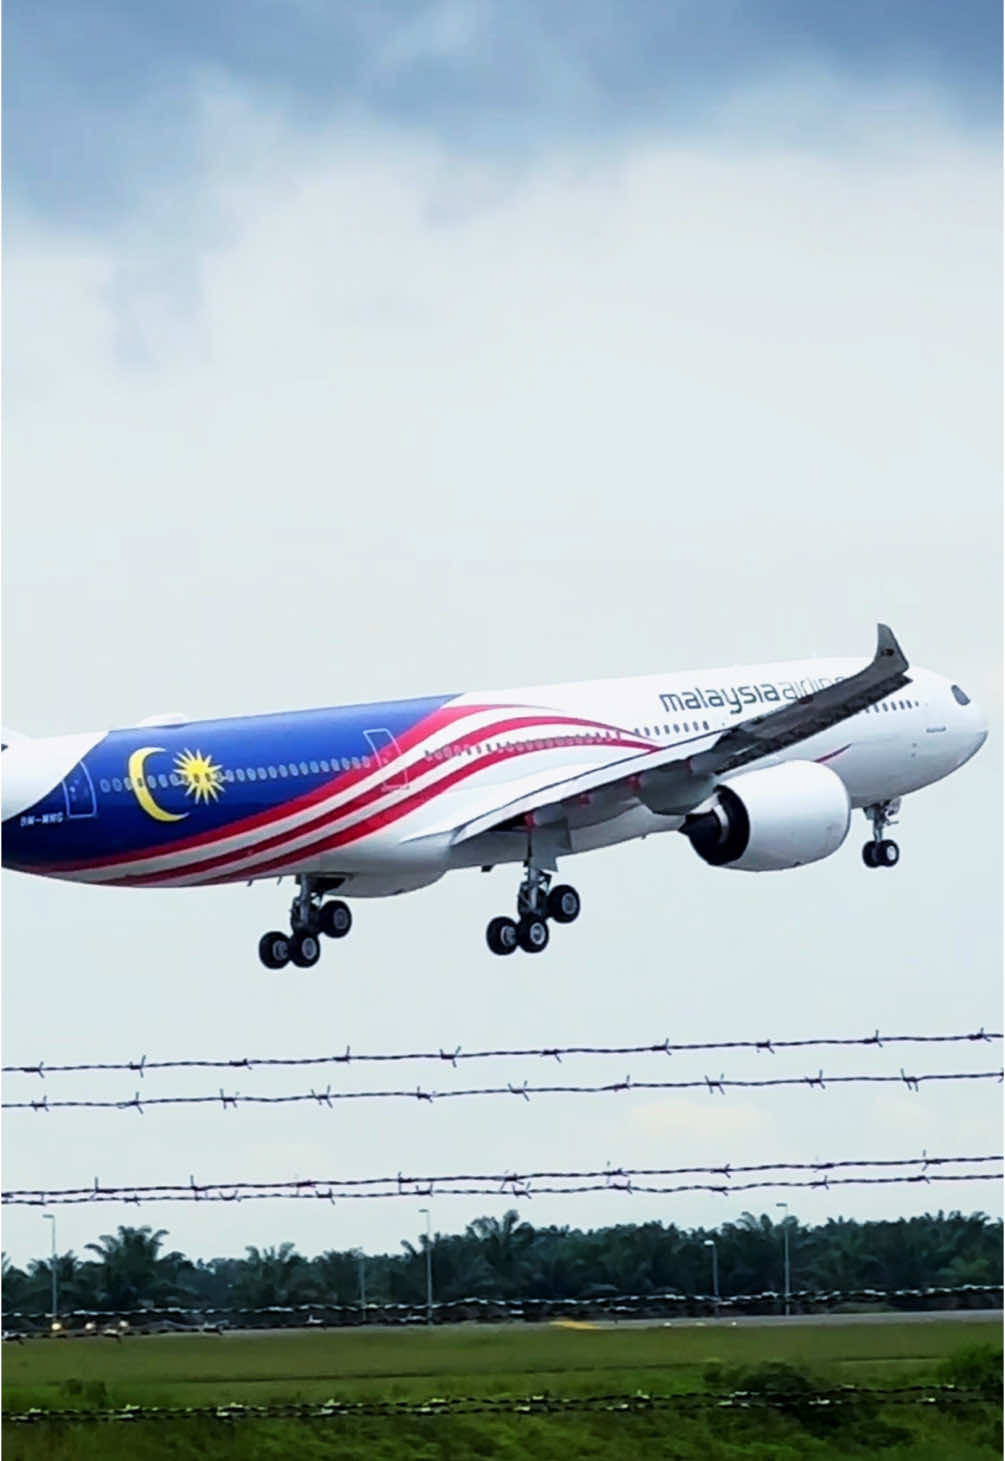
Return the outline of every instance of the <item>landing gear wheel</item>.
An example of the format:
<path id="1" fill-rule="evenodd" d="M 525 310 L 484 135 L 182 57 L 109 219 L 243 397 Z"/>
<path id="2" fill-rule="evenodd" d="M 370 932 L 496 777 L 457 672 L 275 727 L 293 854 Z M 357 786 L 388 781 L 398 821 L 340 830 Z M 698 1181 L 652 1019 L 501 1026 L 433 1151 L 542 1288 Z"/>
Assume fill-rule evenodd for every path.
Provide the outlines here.
<path id="1" fill-rule="evenodd" d="M 316 964 L 320 958 L 321 948 L 318 937 L 310 931 L 303 931 L 293 934 L 289 942 L 290 956 L 294 965 L 300 968 L 308 968 Z"/>
<path id="2" fill-rule="evenodd" d="M 488 924 L 486 934 L 488 946 L 493 953 L 499 955 L 507 955 L 513 953 L 518 945 L 518 931 L 516 923 L 511 919 L 505 916 L 493 918 Z"/>
<path id="3" fill-rule="evenodd" d="M 291 959 L 290 936 L 278 931 L 270 931 L 263 935 L 259 943 L 259 958 L 266 968 L 273 970 L 278 970 L 284 967 Z"/>
<path id="4" fill-rule="evenodd" d="M 876 859 L 876 853 L 877 845 L 873 840 L 863 845 L 862 852 L 863 861 L 867 867 L 874 868 L 878 866 Z"/>
<path id="5" fill-rule="evenodd" d="M 328 937 L 338 939 L 346 936 L 350 931 L 352 924 L 352 915 L 349 906 L 341 900 L 336 900 L 322 905 L 319 911 L 318 924 L 319 931 Z"/>
<path id="6" fill-rule="evenodd" d="M 539 953 L 547 946 L 549 939 L 549 932 L 547 922 L 536 914 L 527 914 L 522 917 L 517 927 L 517 939 L 521 948 L 527 953 Z"/>
<path id="7" fill-rule="evenodd" d="M 568 885 L 559 885 L 549 892 L 547 902 L 547 916 L 557 923 L 570 924 L 578 917 L 581 910 L 581 900 L 576 890 Z"/>
<path id="8" fill-rule="evenodd" d="M 898 844 L 894 840 L 885 839 L 876 844 L 875 854 L 876 866 L 883 867 L 892 867 L 899 863 L 900 853 Z"/>

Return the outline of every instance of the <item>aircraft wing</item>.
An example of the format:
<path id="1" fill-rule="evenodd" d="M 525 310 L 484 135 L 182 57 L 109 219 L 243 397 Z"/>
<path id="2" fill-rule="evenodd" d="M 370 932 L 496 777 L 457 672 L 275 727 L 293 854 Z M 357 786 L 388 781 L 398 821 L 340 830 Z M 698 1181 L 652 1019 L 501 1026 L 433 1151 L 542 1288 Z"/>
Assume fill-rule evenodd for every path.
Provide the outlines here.
<path id="1" fill-rule="evenodd" d="M 711 749 L 690 759 L 694 770 L 720 776 L 758 758 L 772 754 L 828 729 L 880 700 L 909 683 L 908 662 L 890 628 L 880 623 L 875 657 L 862 671 L 765 714 L 739 724 L 723 734 Z"/>
<path id="2" fill-rule="evenodd" d="M 835 726 L 909 683 L 908 661 L 888 625 L 879 624 L 875 656 L 863 670 L 768 713 L 752 718 L 725 731 L 707 748 L 681 758 L 679 747 L 636 753 L 610 765 L 586 769 L 563 780 L 535 787 L 463 823 L 454 831 L 453 844 L 464 842 L 485 832 L 529 825 L 581 825 L 603 819 L 641 803 L 656 813 L 684 816 L 708 797 L 721 777 L 753 761 L 779 752 Z"/>

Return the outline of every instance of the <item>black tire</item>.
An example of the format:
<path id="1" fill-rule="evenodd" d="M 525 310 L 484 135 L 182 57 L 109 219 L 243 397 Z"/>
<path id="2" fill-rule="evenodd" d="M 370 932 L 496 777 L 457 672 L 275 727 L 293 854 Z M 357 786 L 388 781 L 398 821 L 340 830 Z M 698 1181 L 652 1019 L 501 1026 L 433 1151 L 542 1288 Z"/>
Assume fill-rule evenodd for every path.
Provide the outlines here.
<path id="1" fill-rule="evenodd" d="M 486 932 L 486 938 L 488 946 L 493 953 L 499 955 L 507 955 L 513 953 L 518 946 L 517 932 L 517 925 L 512 919 L 505 917 L 496 917 L 489 922 Z"/>
<path id="2" fill-rule="evenodd" d="M 547 916 L 558 924 L 570 924 L 578 918 L 581 910 L 581 901 L 577 891 L 569 885 L 559 885 L 550 891 L 547 901 Z"/>
<path id="3" fill-rule="evenodd" d="M 863 845 L 862 852 L 863 861 L 868 868 L 875 868 L 879 865 L 876 860 L 876 849 L 877 845 L 873 840 Z"/>
<path id="4" fill-rule="evenodd" d="M 321 948 L 318 935 L 310 931 L 302 931 L 292 935 L 290 942 L 290 957 L 294 965 L 300 968 L 306 968 L 313 967 L 320 959 Z"/>
<path id="5" fill-rule="evenodd" d="M 352 914 L 348 905 L 339 899 L 323 904 L 319 912 L 318 924 L 319 932 L 330 938 L 336 939 L 344 937 L 350 932 L 352 925 Z"/>
<path id="6" fill-rule="evenodd" d="M 876 850 L 876 866 L 890 868 L 896 866 L 900 858 L 900 852 L 898 844 L 892 840 L 886 839 L 879 843 Z"/>
<path id="7" fill-rule="evenodd" d="M 528 914 L 521 918 L 517 927 L 517 939 L 521 948 L 527 953 L 537 953 L 542 952 L 549 942 L 549 930 L 546 920 L 534 914 Z"/>
<path id="8" fill-rule="evenodd" d="M 290 935 L 277 931 L 270 931 L 263 935 L 259 943 L 259 956 L 262 963 L 270 970 L 279 970 L 289 963 L 291 957 L 290 940 Z"/>

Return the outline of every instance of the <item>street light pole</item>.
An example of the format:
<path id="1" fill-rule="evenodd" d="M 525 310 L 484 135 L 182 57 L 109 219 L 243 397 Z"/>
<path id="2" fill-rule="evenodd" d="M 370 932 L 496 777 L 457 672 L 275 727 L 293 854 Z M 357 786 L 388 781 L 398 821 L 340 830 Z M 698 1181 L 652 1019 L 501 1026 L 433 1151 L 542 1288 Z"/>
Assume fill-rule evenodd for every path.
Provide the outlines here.
<path id="1" fill-rule="evenodd" d="M 777 1202 L 775 1207 L 785 1209 L 786 1216 L 783 1222 L 784 1268 L 784 1290 L 785 1314 L 788 1318 L 790 1312 L 790 1267 L 789 1232 L 787 1223 L 788 1213 L 788 1204 L 784 1202 Z"/>
<path id="2" fill-rule="evenodd" d="M 719 1309 L 719 1287 L 717 1257 L 717 1249 L 714 1240 L 710 1239 L 706 1239 L 703 1246 L 712 1248 L 713 1289 L 715 1314 L 718 1317 Z"/>
<path id="3" fill-rule="evenodd" d="M 427 1301 L 427 1325 L 431 1326 L 433 1322 L 433 1301 L 431 1252 L 431 1225 L 430 1210 L 424 1207 L 418 1210 L 426 1215 L 426 1279 Z"/>
<path id="4" fill-rule="evenodd" d="M 58 1320 L 58 1283 L 56 1261 L 56 1215 L 47 1213 L 42 1216 L 52 1224 L 51 1237 L 51 1319 L 54 1328 Z"/>

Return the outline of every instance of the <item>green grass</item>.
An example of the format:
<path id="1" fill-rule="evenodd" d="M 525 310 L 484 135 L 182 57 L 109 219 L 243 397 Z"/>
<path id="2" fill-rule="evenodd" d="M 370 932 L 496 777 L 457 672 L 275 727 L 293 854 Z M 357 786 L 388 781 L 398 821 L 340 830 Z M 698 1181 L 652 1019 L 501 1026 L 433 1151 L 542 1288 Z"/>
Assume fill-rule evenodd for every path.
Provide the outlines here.
<path id="1" fill-rule="evenodd" d="M 931 1379 L 939 1361 L 954 1349 L 1000 1335 L 997 1321 L 977 1318 L 972 1322 L 824 1326 L 621 1328 L 574 1330 L 548 1326 L 453 1327 L 431 1330 L 357 1330 L 131 1337 L 118 1344 L 101 1338 L 31 1341 L 4 1351 L 4 1409 L 66 1405 L 66 1382 L 103 1383 L 110 1404 L 199 1404 L 340 1398 L 425 1398 L 432 1394 L 521 1394 L 546 1387 L 566 1395 L 641 1388 L 675 1391 L 700 1387 L 702 1370 L 712 1361 L 732 1366 L 772 1358 L 805 1362 L 827 1381 L 889 1384 Z"/>
<path id="2" fill-rule="evenodd" d="M 364 1399 L 423 1399 L 453 1395 L 523 1395 L 545 1391 L 567 1396 L 642 1391 L 664 1393 L 704 1389 L 706 1376 L 771 1359 L 804 1364 L 821 1383 L 893 1386 L 935 1381 L 948 1355 L 970 1346 L 1000 1342 L 998 1322 L 975 1315 L 974 1321 L 877 1325 L 732 1327 L 728 1324 L 664 1328 L 455 1327 L 436 1329 L 135 1336 L 116 1344 L 104 1339 L 37 1340 L 4 1349 L 3 1409 L 194 1405 Z M 170 1424 L 5 1426 L 6 1453 L 30 1461 L 94 1458 L 242 1457 L 251 1461 L 282 1456 L 359 1458 L 508 1458 L 669 1457 L 684 1461 L 795 1461 L 881 1454 L 891 1461 L 979 1461 L 1001 1452 L 987 1411 L 961 1418 L 892 1404 L 871 1418 L 865 1435 L 858 1420 L 831 1436 L 808 1431 L 794 1418 L 777 1414 L 680 1416 L 676 1414 L 353 1418 L 327 1422 L 178 1420 Z"/>

